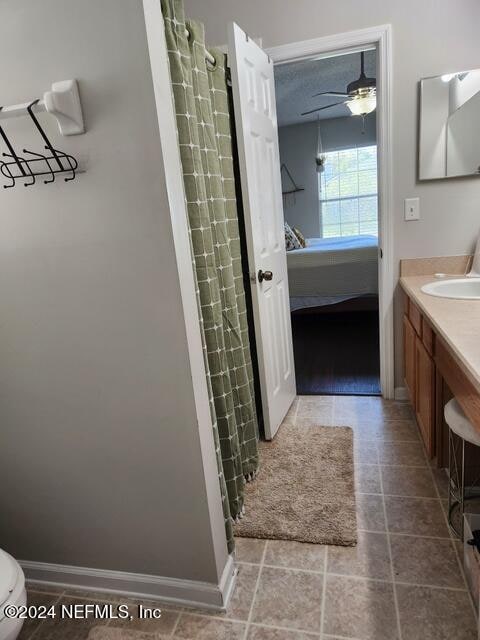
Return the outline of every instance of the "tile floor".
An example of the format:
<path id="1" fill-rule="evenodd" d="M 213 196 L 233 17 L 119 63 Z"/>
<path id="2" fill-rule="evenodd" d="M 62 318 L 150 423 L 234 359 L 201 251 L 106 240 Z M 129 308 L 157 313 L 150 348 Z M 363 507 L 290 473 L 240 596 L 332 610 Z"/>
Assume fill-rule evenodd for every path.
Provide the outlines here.
<path id="1" fill-rule="evenodd" d="M 354 428 L 358 524 L 358 544 L 356 548 L 329 547 L 291 542 L 237 539 L 239 571 L 237 587 L 227 613 L 216 614 L 166 607 L 160 621 L 109 622 L 107 629 L 96 622 L 58 622 L 28 623 L 22 632 L 20 640 L 156 640 L 172 638 L 187 640 L 375 640 L 475 640 L 477 636 L 473 607 L 462 574 L 458 545 L 450 535 L 445 514 L 446 476 L 428 465 L 408 404 L 383 401 L 379 398 L 302 396 L 298 398 L 286 419 L 300 428 L 305 424 L 348 425 Z M 72 591 L 47 593 L 32 590 L 28 593 L 31 604 L 114 599 L 101 594 L 88 594 Z"/>

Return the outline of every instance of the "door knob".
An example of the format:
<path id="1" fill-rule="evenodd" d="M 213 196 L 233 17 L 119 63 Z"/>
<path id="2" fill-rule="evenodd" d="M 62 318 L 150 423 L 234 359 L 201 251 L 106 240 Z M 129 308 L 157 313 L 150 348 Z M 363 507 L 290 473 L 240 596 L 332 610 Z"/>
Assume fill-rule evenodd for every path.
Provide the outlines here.
<path id="1" fill-rule="evenodd" d="M 273 273 L 270 271 L 265 271 L 259 270 L 258 275 L 258 279 L 260 283 L 264 281 L 263 280 L 267 281 L 271 281 L 273 278 Z"/>

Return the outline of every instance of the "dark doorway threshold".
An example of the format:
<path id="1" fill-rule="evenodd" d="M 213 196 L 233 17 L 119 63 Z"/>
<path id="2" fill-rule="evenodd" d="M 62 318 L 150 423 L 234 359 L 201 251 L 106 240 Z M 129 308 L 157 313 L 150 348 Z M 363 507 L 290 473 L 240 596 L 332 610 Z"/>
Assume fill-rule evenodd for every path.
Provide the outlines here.
<path id="1" fill-rule="evenodd" d="M 297 389 L 298 395 L 380 395 L 379 325 L 378 310 L 331 310 L 327 313 L 322 307 L 317 310 L 309 310 L 308 313 L 296 312 L 292 313 L 292 327 Z"/>

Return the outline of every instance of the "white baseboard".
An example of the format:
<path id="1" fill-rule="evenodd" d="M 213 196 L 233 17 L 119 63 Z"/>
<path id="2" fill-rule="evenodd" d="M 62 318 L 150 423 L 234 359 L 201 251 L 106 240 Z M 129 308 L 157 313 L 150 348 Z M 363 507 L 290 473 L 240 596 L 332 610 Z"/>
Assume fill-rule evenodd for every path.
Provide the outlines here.
<path id="1" fill-rule="evenodd" d="M 407 389 L 406 387 L 396 387 L 394 391 L 394 396 L 395 400 L 401 401 L 405 401 L 409 399 Z"/>
<path id="2" fill-rule="evenodd" d="M 233 556 L 230 554 L 218 585 L 212 583 L 117 571 L 26 561 L 19 561 L 29 582 L 97 592 L 115 593 L 121 596 L 131 596 L 152 600 L 157 599 L 172 604 L 218 610 L 225 610 L 228 604 L 234 589 L 237 573 Z"/>

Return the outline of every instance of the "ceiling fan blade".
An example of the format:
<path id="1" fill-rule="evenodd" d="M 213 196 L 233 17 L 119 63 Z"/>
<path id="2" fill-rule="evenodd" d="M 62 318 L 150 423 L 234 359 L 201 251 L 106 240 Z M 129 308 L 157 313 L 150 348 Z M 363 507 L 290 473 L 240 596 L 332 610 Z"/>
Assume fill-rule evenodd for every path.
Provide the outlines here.
<path id="1" fill-rule="evenodd" d="M 315 94 L 311 97 L 321 96 L 320 95 L 336 97 L 349 97 L 349 95 L 348 93 L 338 92 L 322 92 Z"/>
<path id="2" fill-rule="evenodd" d="M 301 113 L 302 116 L 327 109 L 341 104 L 345 104 L 346 102 L 347 101 L 342 101 L 340 102 L 339 102 L 328 105 L 314 109 Z"/>

